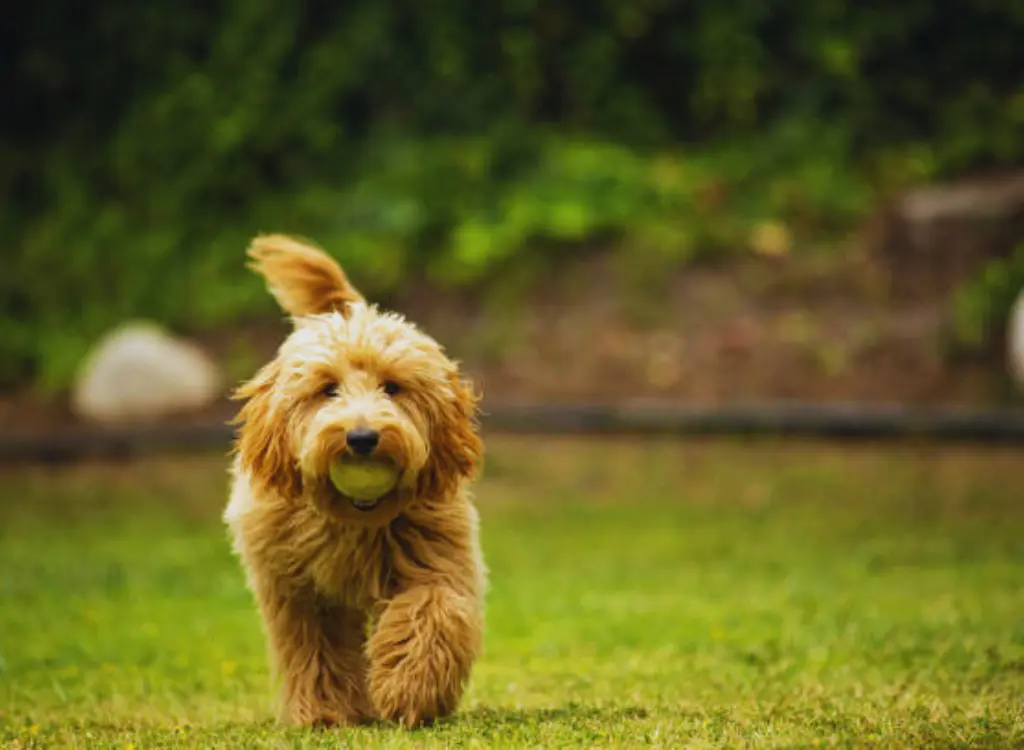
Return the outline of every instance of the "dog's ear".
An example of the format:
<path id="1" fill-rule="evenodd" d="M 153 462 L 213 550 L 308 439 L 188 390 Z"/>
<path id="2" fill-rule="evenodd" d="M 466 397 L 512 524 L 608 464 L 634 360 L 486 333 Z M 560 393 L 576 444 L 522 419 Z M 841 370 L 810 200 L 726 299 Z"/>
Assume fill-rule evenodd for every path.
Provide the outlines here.
<path id="1" fill-rule="evenodd" d="M 232 395 L 232 399 L 245 401 L 234 421 L 239 427 L 235 448 L 245 469 L 251 474 L 256 485 L 264 491 L 275 491 L 287 497 L 295 497 L 301 490 L 301 477 L 289 447 L 288 420 L 273 408 L 273 388 L 281 370 L 278 360 L 274 360 L 266 365 L 249 381 L 238 388 Z"/>
<path id="2" fill-rule="evenodd" d="M 336 311 L 344 315 L 348 314 L 350 304 L 365 302 L 363 296 L 351 285 L 339 264 L 324 251 L 312 245 L 284 235 L 261 235 L 254 239 L 247 250 L 251 261 L 250 267 L 265 278 L 270 291 L 284 311 L 296 317 Z"/>
<path id="3" fill-rule="evenodd" d="M 435 431 L 427 464 L 421 472 L 418 492 L 422 497 L 439 498 L 448 494 L 460 480 L 472 477 L 478 469 L 483 458 L 483 443 L 478 432 L 478 417 L 479 397 L 471 385 L 453 372 L 450 382 L 454 395 L 454 400 L 442 405 L 434 426 Z"/>

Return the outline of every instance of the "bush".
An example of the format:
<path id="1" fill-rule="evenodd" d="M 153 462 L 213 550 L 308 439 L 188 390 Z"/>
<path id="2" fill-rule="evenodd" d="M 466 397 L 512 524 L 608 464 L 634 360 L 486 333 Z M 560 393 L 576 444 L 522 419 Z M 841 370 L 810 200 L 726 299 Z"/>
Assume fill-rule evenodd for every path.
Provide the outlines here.
<path id="1" fill-rule="evenodd" d="M 953 299 L 953 343 L 960 348 L 970 351 L 982 351 L 998 345 L 1001 350 L 1011 309 L 1018 295 L 1024 288 L 1024 243 L 1020 243 L 1007 258 L 996 259 L 986 263 L 974 277 L 956 290 Z"/>
<path id="2" fill-rule="evenodd" d="M 1015 161 L 1024 158 L 1022 5 L 979 0 L 943 5 L 917 0 L 876 8 L 846 0 L 799 4 L 745 0 L 729 3 L 498 0 L 493 3 L 412 4 L 378 0 L 345 3 L 236 0 L 218 3 L 45 0 L 0 11 L 11 66 L 0 70 L 8 107 L 0 135 L 0 173 L 11 199 L 0 223 L 0 240 L 9 248 L 0 285 L 0 384 L 31 376 L 46 388 L 62 387 L 89 341 L 121 317 L 145 315 L 183 328 L 208 326 L 271 309 L 255 280 L 242 269 L 241 248 L 259 230 L 291 231 L 315 237 L 336 251 L 362 285 L 382 293 L 426 273 L 441 283 L 475 283 L 532 246 L 548 252 L 581 240 L 607 239 L 666 262 L 743 247 L 761 227 L 782 227 L 795 237 L 833 233 L 857 218 L 875 191 L 914 180 Z"/>

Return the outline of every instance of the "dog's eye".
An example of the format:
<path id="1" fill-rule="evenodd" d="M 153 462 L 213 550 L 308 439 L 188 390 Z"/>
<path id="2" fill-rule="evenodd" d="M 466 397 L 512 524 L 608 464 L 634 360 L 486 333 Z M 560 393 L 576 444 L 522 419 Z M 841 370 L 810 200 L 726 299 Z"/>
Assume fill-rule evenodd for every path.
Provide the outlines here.
<path id="1" fill-rule="evenodd" d="M 387 380 L 382 383 L 382 387 L 385 393 L 390 396 L 394 396 L 398 394 L 401 390 L 399 384 L 392 380 Z"/>
<path id="2" fill-rule="evenodd" d="M 321 395 L 330 398 L 335 398 L 338 394 L 338 384 L 333 382 L 327 384 L 323 387 L 321 391 Z"/>

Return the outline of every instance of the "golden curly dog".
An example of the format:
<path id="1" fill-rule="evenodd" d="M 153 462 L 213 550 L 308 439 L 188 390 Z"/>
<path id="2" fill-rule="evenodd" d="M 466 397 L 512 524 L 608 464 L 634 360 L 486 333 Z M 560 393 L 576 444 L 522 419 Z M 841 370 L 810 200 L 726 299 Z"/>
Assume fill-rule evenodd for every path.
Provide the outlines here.
<path id="1" fill-rule="evenodd" d="M 350 724 L 378 718 L 397 721 L 410 728 L 454 712 L 481 646 L 485 570 L 478 544 L 478 517 L 468 489 L 483 452 L 476 427 L 477 398 L 438 344 L 400 316 L 369 305 L 327 253 L 294 239 L 276 235 L 255 238 L 248 253 L 282 308 L 293 317 L 294 328 L 275 357 L 235 394 L 245 402 L 239 413 L 231 495 L 224 515 L 259 608 L 276 673 L 282 684 L 280 713 L 294 724 Z M 354 454 L 391 459 L 400 477 L 395 488 L 371 505 L 343 495 L 328 479 L 332 460 Z"/>

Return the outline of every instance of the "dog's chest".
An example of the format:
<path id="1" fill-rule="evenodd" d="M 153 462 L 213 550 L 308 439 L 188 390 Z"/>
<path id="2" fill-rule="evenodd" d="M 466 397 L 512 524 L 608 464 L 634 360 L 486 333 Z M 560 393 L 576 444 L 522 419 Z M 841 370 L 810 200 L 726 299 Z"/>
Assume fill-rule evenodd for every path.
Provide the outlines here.
<path id="1" fill-rule="evenodd" d="M 311 552 L 301 566 L 317 594 L 326 599 L 361 609 L 366 609 L 386 596 L 387 572 L 389 568 L 387 548 L 378 534 L 369 530 L 343 530 L 332 533 L 328 541 Z"/>
<path id="2" fill-rule="evenodd" d="M 257 502 L 246 482 L 235 484 L 225 517 L 234 534 L 236 550 L 255 568 L 276 579 L 279 584 L 298 590 L 313 590 L 319 597 L 365 610 L 388 596 L 393 567 L 392 552 L 384 530 L 342 525 L 330 521 L 307 504 L 288 504 L 281 502 Z"/>

